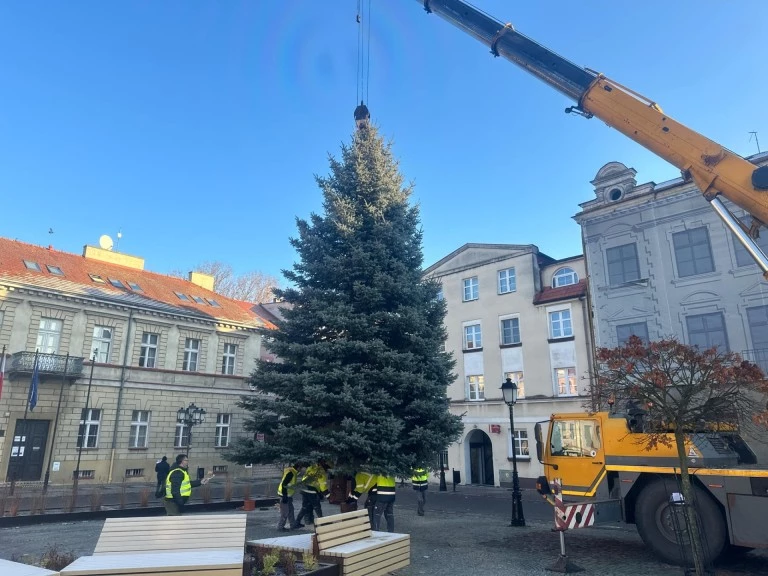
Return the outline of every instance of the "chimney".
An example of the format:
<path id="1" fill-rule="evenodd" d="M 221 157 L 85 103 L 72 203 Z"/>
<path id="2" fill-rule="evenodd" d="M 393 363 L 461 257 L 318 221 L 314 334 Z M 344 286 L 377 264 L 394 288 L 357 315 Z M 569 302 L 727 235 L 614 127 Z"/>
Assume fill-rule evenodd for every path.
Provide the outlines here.
<path id="1" fill-rule="evenodd" d="M 213 276 L 206 273 L 190 271 L 189 274 L 189 280 L 191 283 L 208 290 L 212 292 L 214 291 L 215 280 Z"/>
<path id="2" fill-rule="evenodd" d="M 85 245 L 83 251 L 83 258 L 90 259 L 115 264 L 139 270 L 144 270 L 144 259 L 142 258 L 105 249 L 87 245 Z"/>

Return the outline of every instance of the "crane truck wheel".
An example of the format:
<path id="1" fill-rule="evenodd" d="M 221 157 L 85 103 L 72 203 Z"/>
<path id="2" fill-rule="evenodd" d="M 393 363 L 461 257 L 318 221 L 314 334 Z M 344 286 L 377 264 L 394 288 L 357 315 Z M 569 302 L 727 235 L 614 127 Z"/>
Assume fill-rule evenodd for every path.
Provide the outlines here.
<path id="1" fill-rule="evenodd" d="M 645 543 L 661 559 L 671 564 L 688 565 L 692 562 L 691 547 L 686 526 L 685 513 L 682 506 L 673 502 L 673 495 L 680 491 L 676 481 L 668 479 L 654 481 L 644 487 L 637 498 L 635 506 L 635 521 L 638 532 Z M 714 561 L 721 555 L 728 541 L 725 519 L 717 503 L 703 489 L 693 485 L 700 521 L 700 535 L 705 556 L 708 562 Z"/>

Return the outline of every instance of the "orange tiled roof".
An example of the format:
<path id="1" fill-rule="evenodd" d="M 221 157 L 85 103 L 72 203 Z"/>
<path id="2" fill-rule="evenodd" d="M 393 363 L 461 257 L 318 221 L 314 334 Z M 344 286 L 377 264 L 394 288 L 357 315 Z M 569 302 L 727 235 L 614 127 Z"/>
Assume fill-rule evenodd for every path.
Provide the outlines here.
<path id="1" fill-rule="evenodd" d="M 129 305 L 158 309 L 171 313 L 190 315 L 259 326 L 268 324 L 250 309 L 251 303 L 241 303 L 196 285 L 184 279 L 97 260 L 74 254 L 0 237 L 0 280 L 16 282 L 20 284 L 76 295 L 110 299 Z M 25 260 L 37 263 L 42 271 L 38 272 L 26 268 Z M 53 274 L 48 270 L 47 265 L 58 267 L 64 275 Z M 112 285 L 110 279 L 121 281 L 125 288 L 119 288 Z M 94 282 L 90 275 L 99 275 L 105 283 Z M 141 291 L 130 289 L 131 282 L 139 287 Z M 187 300 L 180 299 L 175 292 L 186 295 Z M 205 299 L 201 302 L 196 302 L 193 297 Z M 220 305 L 215 307 L 209 300 Z"/>
<path id="2" fill-rule="evenodd" d="M 534 305 L 539 304 L 562 300 L 577 298 L 586 294 L 586 281 L 581 279 L 578 283 L 554 288 L 550 287 L 546 287 L 534 297 Z"/>

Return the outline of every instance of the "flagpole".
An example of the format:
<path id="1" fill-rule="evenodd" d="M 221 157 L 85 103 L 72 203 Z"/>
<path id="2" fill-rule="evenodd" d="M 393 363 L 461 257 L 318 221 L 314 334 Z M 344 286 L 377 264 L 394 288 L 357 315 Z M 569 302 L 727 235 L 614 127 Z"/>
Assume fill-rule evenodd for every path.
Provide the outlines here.
<path id="1" fill-rule="evenodd" d="M 83 433 L 78 450 L 78 455 L 76 467 L 73 476 L 73 489 L 75 499 L 78 486 L 80 473 L 80 467 L 82 451 L 84 446 L 87 442 L 87 437 L 85 423 L 88 416 L 88 410 L 92 384 L 94 368 L 98 352 L 98 349 L 94 349 L 93 356 L 91 360 L 91 365 L 87 391 L 85 405 L 82 420 L 82 429 Z M 78 432 L 78 438 L 81 436 Z"/>
<path id="2" fill-rule="evenodd" d="M 20 475 L 22 477 L 25 469 L 26 451 L 27 438 L 26 440 L 27 417 L 34 384 L 35 375 L 37 370 L 39 349 L 37 349 L 34 357 L 32 381 L 30 384 L 30 389 L 27 395 L 27 401 L 25 405 L 25 410 L 22 422 L 22 431 L 21 435 L 24 451 L 19 456 L 21 459 L 20 471 L 18 466 L 14 468 L 14 476 L 11 483 L 11 494 L 13 494 L 15 483 Z"/>
<path id="3" fill-rule="evenodd" d="M 56 436 L 58 420 L 59 417 L 63 394 L 67 373 L 69 357 L 69 353 L 66 354 L 64 370 L 61 381 L 60 393 L 53 428 L 51 443 L 49 451 L 48 464 L 44 478 L 43 492 L 47 492 L 50 477 L 50 473 L 52 464 L 53 452 Z"/>

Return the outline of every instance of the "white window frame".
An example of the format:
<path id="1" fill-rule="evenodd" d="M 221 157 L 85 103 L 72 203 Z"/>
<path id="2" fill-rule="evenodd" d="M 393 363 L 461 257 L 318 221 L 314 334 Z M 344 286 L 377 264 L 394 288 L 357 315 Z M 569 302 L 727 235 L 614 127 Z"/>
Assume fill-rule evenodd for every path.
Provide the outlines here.
<path id="1" fill-rule="evenodd" d="M 565 266 L 559 269 L 553 274 L 551 287 L 555 288 L 577 284 L 579 280 L 577 272 L 573 268 Z"/>
<path id="2" fill-rule="evenodd" d="M 511 459 L 514 451 L 517 459 L 530 459 L 530 443 L 527 429 L 515 429 L 513 434 L 508 428 L 508 458 Z M 523 442 L 526 442 L 526 449 L 527 453 L 523 453 Z"/>
<path id="3" fill-rule="evenodd" d="M 93 449 L 98 448 L 100 425 L 101 409 L 89 408 L 86 414 L 85 409 L 81 409 L 81 418 L 79 422 L 79 427 L 76 442 L 76 447 L 80 447 L 84 442 L 83 449 Z M 95 434 L 92 433 L 95 427 Z"/>
<path id="4" fill-rule="evenodd" d="M 199 339 L 187 337 L 185 340 L 185 344 L 182 369 L 184 371 L 196 372 L 198 367 L 201 347 L 201 340 Z"/>
<path id="5" fill-rule="evenodd" d="M 150 415 L 150 411 L 146 410 L 132 410 L 132 417 L 129 444 L 129 448 L 148 448 L 148 438 Z"/>
<path id="6" fill-rule="evenodd" d="M 142 335 L 142 341 L 139 362 L 139 367 L 151 368 L 155 368 L 157 363 L 157 358 L 159 339 L 159 333 L 144 332 Z"/>
<path id="7" fill-rule="evenodd" d="M 578 380 L 576 374 L 576 366 L 570 367 L 558 367 L 553 370 L 554 385 L 555 395 L 558 397 L 572 397 L 578 395 Z M 564 379 L 564 384 L 565 388 L 561 387 L 560 377 L 561 378 L 560 371 L 565 371 L 562 375 Z"/>
<path id="8" fill-rule="evenodd" d="M 96 357 L 96 361 L 100 363 L 109 363 L 110 354 L 114 329 L 112 327 L 100 325 L 94 326 L 92 342 L 92 351 L 98 350 Z M 104 331 L 108 331 L 109 335 L 109 338 L 104 337 Z"/>
<path id="9" fill-rule="evenodd" d="M 52 318 L 42 317 L 40 320 L 36 343 L 36 349 L 42 354 L 58 354 L 63 326 L 62 320 Z"/>
<path id="10" fill-rule="evenodd" d="M 463 327 L 463 350 L 473 350 L 482 349 L 482 327 L 480 322 L 473 322 L 471 323 L 466 323 Z"/>
<path id="11" fill-rule="evenodd" d="M 234 375 L 236 367 L 237 344 L 231 343 L 224 343 L 223 345 L 222 364 L 221 373 L 225 375 Z"/>
<path id="12" fill-rule="evenodd" d="M 480 374 L 478 375 L 466 375 L 466 384 L 467 388 L 466 392 L 468 401 L 485 401 L 484 390 L 484 375 Z M 473 389 L 473 385 L 474 384 L 475 391 L 474 398 L 472 393 Z"/>
<path id="13" fill-rule="evenodd" d="M 570 307 L 564 307 L 566 308 L 552 309 L 548 309 L 549 330 L 551 340 L 552 339 L 561 339 L 573 337 L 573 321 Z"/>
<path id="14" fill-rule="evenodd" d="M 220 448 L 229 447 L 231 424 L 231 414 L 227 413 L 218 413 L 217 418 L 215 436 L 215 447 Z"/>
<path id="15" fill-rule="evenodd" d="M 188 448 L 190 441 L 190 436 L 189 435 L 192 427 L 184 423 L 176 423 L 174 442 L 174 448 Z"/>
<path id="16" fill-rule="evenodd" d="M 516 292 L 516 279 L 515 268 L 511 267 L 503 270 L 499 270 L 497 276 L 497 282 L 498 294 L 504 294 Z"/>
<path id="17" fill-rule="evenodd" d="M 503 378 L 503 382 L 508 378 L 517 385 L 518 389 L 518 399 L 525 399 L 525 390 L 524 371 L 510 371 L 504 373 Z"/>
<path id="18" fill-rule="evenodd" d="M 505 316 L 500 318 L 499 323 L 499 341 L 502 346 L 520 344 L 522 341 L 519 316 L 517 314 L 512 316 Z M 504 322 L 512 322 L 513 326 L 511 331 L 512 335 L 512 339 L 509 343 L 505 341 L 504 332 Z M 518 339 L 515 342 L 514 337 L 515 330 L 514 325 L 516 322 Z"/>
<path id="19" fill-rule="evenodd" d="M 478 276 L 474 276 L 472 277 L 463 279 L 463 288 L 462 301 L 464 302 L 473 301 L 479 299 L 479 283 Z"/>

